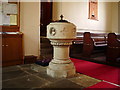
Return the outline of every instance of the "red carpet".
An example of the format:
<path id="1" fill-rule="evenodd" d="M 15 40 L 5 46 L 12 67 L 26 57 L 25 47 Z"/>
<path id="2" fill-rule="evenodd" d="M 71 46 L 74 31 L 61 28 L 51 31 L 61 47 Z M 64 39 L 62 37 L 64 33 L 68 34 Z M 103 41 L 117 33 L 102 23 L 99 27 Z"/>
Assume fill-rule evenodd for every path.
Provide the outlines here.
<path id="1" fill-rule="evenodd" d="M 118 87 L 114 85 L 104 82 L 100 82 L 92 86 L 88 87 L 89 88 L 120 88 L 120 87 Z"/>
<path id="2" fill-rule="evenodd" d="M 109 66 L 101 64 L 99 64 L 91 62 L 78 59 L 75 59 L 71 58 L 71 59 L 73 62 L 76 68 L 76 71 L 80 73 L 82 73 L 89 76 L 93 77 L 97 79 L 103 80 L 117 84 L 119 84 L 120 86 L 120 68 Z"/>

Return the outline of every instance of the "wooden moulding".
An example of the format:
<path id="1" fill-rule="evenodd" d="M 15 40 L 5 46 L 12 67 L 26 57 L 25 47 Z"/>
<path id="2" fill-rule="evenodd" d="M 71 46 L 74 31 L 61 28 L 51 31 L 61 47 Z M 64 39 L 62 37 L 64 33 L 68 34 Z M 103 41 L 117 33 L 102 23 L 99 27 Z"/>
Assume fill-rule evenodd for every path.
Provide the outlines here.
<path id="1" fill-rule="evenodd" d="M 11 26 L 0 26 L 0 27 L 2 30 L 0 31 L 5 32 L 18 32 L 19 31 L 19 27 L 15 25 Z"/>

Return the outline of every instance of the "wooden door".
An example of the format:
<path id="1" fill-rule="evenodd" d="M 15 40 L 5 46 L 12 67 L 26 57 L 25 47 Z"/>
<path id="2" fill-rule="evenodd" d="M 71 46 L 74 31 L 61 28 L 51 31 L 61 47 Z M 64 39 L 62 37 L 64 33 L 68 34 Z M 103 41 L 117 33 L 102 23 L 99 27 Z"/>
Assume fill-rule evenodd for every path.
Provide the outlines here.
<path id="1" fill-rule="evenodd" d="M 47 1 L 49 0 L 46 0 L 46 2 L 41 2 L 41 12 L 40 25 L 40 36 L 46 36 L 46 33 L 47 29 L 46 31 L 47 27 L 46 27 L 52 20 L 52 2 L 48 2 L 52 0 Z"/>

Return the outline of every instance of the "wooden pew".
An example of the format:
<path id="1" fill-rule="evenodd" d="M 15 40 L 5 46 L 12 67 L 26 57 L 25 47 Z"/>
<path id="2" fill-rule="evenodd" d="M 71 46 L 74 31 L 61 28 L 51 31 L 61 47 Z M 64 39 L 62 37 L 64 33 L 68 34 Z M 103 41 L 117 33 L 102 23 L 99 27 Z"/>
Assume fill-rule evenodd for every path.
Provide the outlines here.
<path id="1" fill-rule="evenodd" d="M 90 32 L 86 32 L 84 33 L 83 44 L 83 56 L 86 57 L 91 57 L 91 55 L 93 52 L 95 47 L 106 47 L 107 45 L 106 39 L 107 41 L 106 37 L 106 33 L 104 34 L 100 33 L 102 34 L 99 33 L 99 34 L 92 33 L 92 35 Z"/>
<path id="2" fill-rule="evenodd" d="M 107 50 L 106 61 L 109 62 L 117 62 L 117 59 L 120 58 L 120 35 L 117 36 L 115 33 L 110 33 L 109 32 L 108 37 L 107 44 L 108 42 Z M 119 39 L 118 40 L 118 38 L 119 38 Z"/>

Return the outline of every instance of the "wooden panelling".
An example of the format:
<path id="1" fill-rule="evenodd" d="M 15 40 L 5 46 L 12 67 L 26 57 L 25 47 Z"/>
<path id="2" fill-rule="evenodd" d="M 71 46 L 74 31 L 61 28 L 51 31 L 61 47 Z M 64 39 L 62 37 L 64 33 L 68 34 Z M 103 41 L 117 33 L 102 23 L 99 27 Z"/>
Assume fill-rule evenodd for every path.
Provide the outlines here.
<path id="1" fill-rule="evenodd" d="M 2 37 L 2 63 L 3 65 L 2 66 L 14 65 L 18 64 L 22 64 L 23 62 L 23 51 L 22 47 L 23 49 L 22 44 L 22 34 L 3 34 Z"/>

